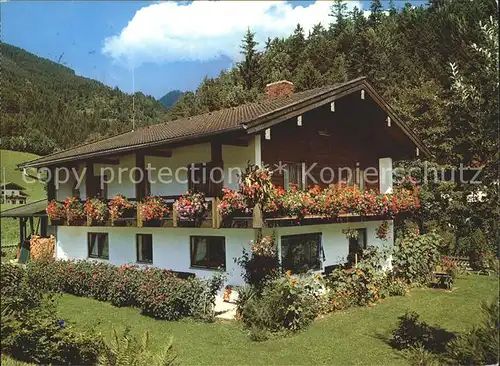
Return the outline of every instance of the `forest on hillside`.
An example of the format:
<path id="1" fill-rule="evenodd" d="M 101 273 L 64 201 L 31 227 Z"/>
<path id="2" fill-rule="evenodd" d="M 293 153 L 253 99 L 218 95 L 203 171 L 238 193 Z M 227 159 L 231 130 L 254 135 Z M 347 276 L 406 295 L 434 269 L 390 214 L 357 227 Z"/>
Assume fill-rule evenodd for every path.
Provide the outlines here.
<path id="1" fill-rule="evenodd" d="M 97 81 L 75 75 L 74 71 L 62 65 L 37 56 L 11 45 L 0 43 L 0 67 L 2 79 L 0 83 L 1 103 L 1 119 L 0 128 L 2 136 L 2 149 L 6 149 L 29 152 L 43 155 L 89 141 L 131 130 L 133 112 L 135 108 L 135 120 L 137 127 L 156 123 L 165 118 L 166 111 L 162 105 L 152 97 L 139 92 L 135 93 L 135 101 L 133 106 L 132 96 L 121 91 L 117 88 L 111 88 Z"/>
<path id="2" fill-rule="evenodd" d="M 468 167 L 482 167 L 481 185 L 473 184 L 458 185 L 450 182 L 430 183 L 421 188 L 423 206 L 419 218 L 429 226 L 436 225 L 449 233 L 448 245 L 461 248 L 458 253 L 473 247 L 482 252 L 487 244 L 493 249 L 498 247 L 494 238 L 498 236 L 498 136 L 498 3 L 494 0 L 430 0 L 427 6 L 414 7 L 410 3 L 399 9 L 392 0 L 388 9 L 384 9 L 380 0 L 371 0 L 368 18 L 357 7 L 349 12 L 344 1 L 336 0 L 330 9 L 331 23 L 327 28 L 318 23 L 308 34 L 299 23 L 294 32 L 286 38 L 268 39 L 265 45 L 258 45 L 250 28 L 243 37 L 241 47 L 242 60 L 233 69 L 222 71 L 217 78 L 205 78 L 196 92 L 185 92 L 169 112 L 171 118 L 179 118 L 259 100 L 267 83 L 285 79 L 293 82 L 297 91 L 343 82 L 365 75 L 408 125 L 423 141 L 433 154 L 427 166 L 448 169 L 462 165 Z M 478 192 L 487 193 L 485 200 L 471 204 L 467 197 Z M 400 165 L 410 168 L 416 165 L 421 167 L 425 162 L 417 161 Z"/>

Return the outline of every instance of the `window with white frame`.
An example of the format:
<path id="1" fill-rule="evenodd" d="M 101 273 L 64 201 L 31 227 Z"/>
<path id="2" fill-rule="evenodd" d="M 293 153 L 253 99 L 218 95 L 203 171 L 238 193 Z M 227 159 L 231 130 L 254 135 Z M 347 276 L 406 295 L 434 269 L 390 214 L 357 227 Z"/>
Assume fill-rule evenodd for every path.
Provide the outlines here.
<path id="1" fill-rule="evenodd" d="M 137 234 L 136 237 L 137 262 L 142 263 L 153 263 L 153 239 L 152 234 Z"/>

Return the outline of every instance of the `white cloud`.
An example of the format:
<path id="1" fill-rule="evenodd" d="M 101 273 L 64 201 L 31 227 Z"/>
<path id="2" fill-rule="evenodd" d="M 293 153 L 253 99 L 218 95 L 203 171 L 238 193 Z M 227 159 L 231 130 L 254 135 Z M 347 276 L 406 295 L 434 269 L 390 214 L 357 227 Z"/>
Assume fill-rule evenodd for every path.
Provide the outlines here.
<path id="1" fill-rule="evenodd" d="M 300 6 L 293 7 L 284 1 L 195 1 L 190 3 L 165 2 L 149 5 L 137 11 L 126 27 L 121 30 L 120 34 L 105 39 L 102 52 L 114 59 L 136 66 L 145 62 L 158 62 L 188 60 L 209 60 L 224 54 L 233 59 L 238 59 L 241 39 L 249 26 L 255 34 L 262 48 L 267 37 L 286 36 L 292 33 L 298 22 L 307 31 L 320 21 L 326 28 L 333 18 L 328 16 L 332 2 L 328 1 L 317 1 L 306 7 Z M 348 1 L 349 8 L 356 6 L 361 7 L 360 2 Z"/>

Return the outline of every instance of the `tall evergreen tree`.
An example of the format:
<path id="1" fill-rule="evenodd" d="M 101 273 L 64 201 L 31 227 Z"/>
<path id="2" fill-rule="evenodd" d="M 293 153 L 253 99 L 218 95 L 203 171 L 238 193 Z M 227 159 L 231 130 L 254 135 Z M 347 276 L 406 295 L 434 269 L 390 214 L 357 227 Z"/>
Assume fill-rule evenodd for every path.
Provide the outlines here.
<path id="1" fill-rule="evenodd" d="M 372 0 L 370 7 L 371 12 L 369 16 L 369 21 L 371 25 L 379 24 L 383 16 L 383 7 L 381 1 L 382 0 Z"/>
<path id="2" fill-rule="evenodd" d="M 242 41 L 242 45 L 240 47 L 241 51 L 239 52 L 243 55 L 244 59 L 238 64 L 238 68 L 241 76 L 244 81 L 246 90 L 249 90 L 256 86 L 260 77 L 261 58 L 261 54 L 256 50 L 258 43 L 255 39 L 255 34 L 248 28 L 246 33 Z"/>
<path id="3" fill-rule="evenodd" d="M 338 35 L 344 31 L 348 23 L 347 14 L 347 5 L 345 1 L 341 0 L 335 0 L 330 9 L 330 14 L 335 20 L 335 22 L 331 24 L 330 29 L 333 31 L 334 35 Z"/>

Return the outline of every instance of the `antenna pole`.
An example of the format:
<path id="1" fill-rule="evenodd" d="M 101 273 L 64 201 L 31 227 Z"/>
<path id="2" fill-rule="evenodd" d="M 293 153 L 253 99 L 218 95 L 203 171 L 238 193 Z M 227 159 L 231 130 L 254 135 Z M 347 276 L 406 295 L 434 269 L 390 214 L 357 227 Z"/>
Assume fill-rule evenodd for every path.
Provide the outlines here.
<path id="1" fill-rule="evenodd" d="M 135 129 L 135 67 L 133 67 L 132 74 L 133 92 L 133 99 L 132 101 L 133 105 L 133 109 L 132 122 L 133 126 L 132 131 L 136 130 Z"/>

